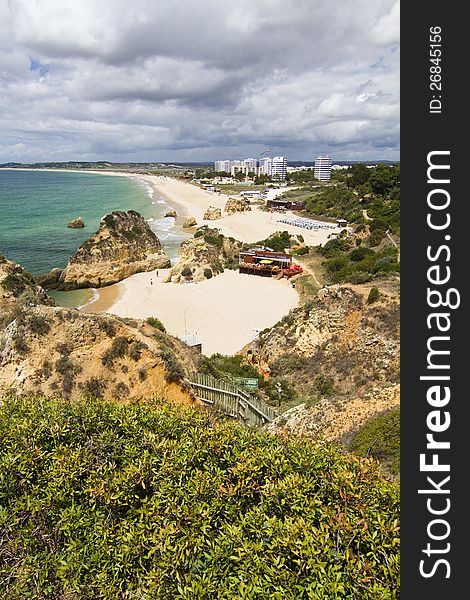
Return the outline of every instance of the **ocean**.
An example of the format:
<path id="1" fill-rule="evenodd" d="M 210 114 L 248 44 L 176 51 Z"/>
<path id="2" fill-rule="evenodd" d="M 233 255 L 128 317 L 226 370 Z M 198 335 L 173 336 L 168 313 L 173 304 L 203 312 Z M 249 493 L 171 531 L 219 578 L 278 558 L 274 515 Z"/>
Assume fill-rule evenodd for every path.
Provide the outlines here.
<path id="1" fill-rule="evenodd" d="M 0 253 L 10 260 L 17 262 L 34 275 L 45 273 L 56 267 L 62 268 L 82 243 L 97 231 L 101 217 L 114 210 L 136 210 L 145 218 L 162 243 L 173 264 L 177 260 L 179 244 L 188 236 L 175 226 L 173 217 L 163 217 L 168 208 L 163 196 L 156 193 L 150 184 L 137 178 L 122 177 L 61 171 L 38 171 L 0 170 Z M 93 290 L 79 290 L 72 292 L 50 292 L 59 305 L 76 306 L 86 303 L 93 295 Z M 67 228 L 68 222 L 79 216 L 84 219 L 85 227 L 80 229 Z"/>

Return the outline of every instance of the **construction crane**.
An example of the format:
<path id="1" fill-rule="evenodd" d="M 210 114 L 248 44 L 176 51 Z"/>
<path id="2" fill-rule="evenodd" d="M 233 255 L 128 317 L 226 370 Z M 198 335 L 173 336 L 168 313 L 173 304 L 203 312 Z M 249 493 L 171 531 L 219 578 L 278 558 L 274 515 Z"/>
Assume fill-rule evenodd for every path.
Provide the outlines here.
<path id="1" fill-rule="evenodd" d="M 259 155 L 260 157 L 269 152 L 272 152 L 273 149 L 272 148 L 268 148 Z"/>

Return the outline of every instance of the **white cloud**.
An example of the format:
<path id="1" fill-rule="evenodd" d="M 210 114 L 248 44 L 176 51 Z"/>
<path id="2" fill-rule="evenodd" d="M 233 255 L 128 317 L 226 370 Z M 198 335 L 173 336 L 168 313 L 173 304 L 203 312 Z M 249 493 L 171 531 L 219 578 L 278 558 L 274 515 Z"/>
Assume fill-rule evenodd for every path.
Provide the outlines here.
<path id="1" fill-rule="evenodd" d="M 268 144 L 291 159 L 309 159 L 320 151 L 330 150 L 336 158 L 398 158 L 399 76 L 399 4 L 391 0 L 344 0 L 333 5 L 325 0 L 239 0 L 228 7 L 217 0 L 181 0 L 177 4 L 168 0 L 80 0 L 0 0 L 0 25 L 6 33 L 0 41 L 0 124 L 3 134 L 0 144 L 0 161 L 23 160 L 85 159 L 134 160 L 211 160 L 219 156 L 255 155 Z"/>

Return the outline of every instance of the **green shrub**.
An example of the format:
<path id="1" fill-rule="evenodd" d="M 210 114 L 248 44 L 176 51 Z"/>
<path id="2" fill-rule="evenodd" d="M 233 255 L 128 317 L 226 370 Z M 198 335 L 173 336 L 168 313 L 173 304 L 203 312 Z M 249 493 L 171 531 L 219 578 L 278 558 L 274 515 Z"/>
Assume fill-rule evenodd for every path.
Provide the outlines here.
<path id="1" fill-rule="evenodd" d="M 322 397 L 329 396 L 333 395 L 334 391 L 333 380 L 322 375 L 320 375 L 315 378 L 316 385 L 318 392 Z"/>
<path id="2" fill-rule="evenodd" d="M 184 277 L 188 277 L 192 276 L 192 269 L 189 267 L 187 266 L 182 269 L 181 274 Z"/>
<path id="3" fill-rule="evenodd" d="M 19 295 L 25 289 L 25 284 L 22 278 L 15 274 L 10 273 L 0 282 L 1 286 L 6 290 L 11 292 L 15 295 Z"/>
<path id="4" fill-rule="evenodd" d="M 103 331 L 110 337 L 114 337 L 116 334 L 116 328 L 114 324 L 114 323 L 109 320 L 104 318 L 100 318 L 99 321 L 99 328 Z"/>
<path id="5" fill-rule="evenodd" d="M 148 317 L 146 320 L 147 323 L 156 329 L 160 330 L 158 331 L 166 332 L 166 329 L 163 324 L 158 318 L 154 317 Z"/>
<path id="6" fill-rule="evenodd" d="M 37 314 L 33 314 L 29 317 L 28 321 L 30 329 L 32 332 L 38 335 L 46 335 L 50 330 L 50 321 L 45 315 Z"/>
<path id="7" fill-rule="evenodd" d="M 380 295 L 380 293 L 377 287 L 372 287 L 370 290 L 367 300 L 367 304 L 371 304 L 377 301 Z"/>
<path id="8" fill-rule="evenodd" d="M 64 343 L 59 343 L 56 345 L 56 349 L 59 354 L 64 355 L 68 355 L 73 351 L 73 347 L 71 343 L 70 342 L 66 342 Z"/>
<path id="9" fill-rule="evenodd" d="M 222 248 L 224 240 L 224 236 L 222 234 L 214 235 L 210 234 L 206 234 L 205 236 L 204 234 L 204 240 L 205 242 L 218 248 Z"/>
<path id="10" fill-rule="evenodd" d="M 169 383 L 179 383 L 184 379 L 185 373 L 174 352 L 168 348 L 161 350 L 160 356 L 165 366 L 166 373 L 165 374 L 165 380 Z"/>
<path id="11" fill-rule="evenodd" d="M 205 268 L 203 273 L 205 278 L 208 279 L 212 278 L 213 277 L 213 273 L 211 269 L 209 268 Z"/>
<path id="12" fill-rule="evenodd" d="M 135 361 L 137 361 L 140 359 L 142 350 L 148 347 L 148 346 L 139 340 L 136 341 L 132 343 L 131 343 L 128 350 L 128 354 L 131 359 Z"/>
<path id="13" fill-rule="evenodd" d="M 351 445 L 352 449 L 361 456 L 371 456 L 379 460 L 389 467 L 393 474 L 398 474 L 400 469 L 400 408 L 395 408 L 380 416 L 370 419 L 361 429 L 354 438 Z"/>
<path id="14" fill-rule="evenodd" d="M 106 351 L 102 357 L 102 364 L 110 368 L 114 363 L 115 359 L 124 357 L 127 355 L 129 347 L 129 343 L 126 337 L 122 336 L 117 336 L 119 337 L 114 338 L 112 342 L 111 347 Z"/>
<path id="15" fill-rule="evenodd" d="M 102 398 L 106 389 L 106 383 L 100 378 L 93 377 L 88 379 L 82 384 L 82 388 L 84 393 L 86 397 L 98 399 Z"/>
<path id="16" fill-rule="evenodd" d="M 94 400 L 66 402 L 40 398 L 6 398 L 0 414 L 0 524 L 3 534 L 3 560 L 0 593 L 5 598 L 93 598 L 100 600 L 123 598 L 182 598 L 231 600 L 237 598 L 395 600 L 400 596 L 399 565 L 399 495 L 397 486 L 380 477 L 376 463 L 340 452 L 331 446 L 280 438 L 226 421 L 219 422 L 208 411 L 159 405 L 151 401 L 124 404 Z"/>

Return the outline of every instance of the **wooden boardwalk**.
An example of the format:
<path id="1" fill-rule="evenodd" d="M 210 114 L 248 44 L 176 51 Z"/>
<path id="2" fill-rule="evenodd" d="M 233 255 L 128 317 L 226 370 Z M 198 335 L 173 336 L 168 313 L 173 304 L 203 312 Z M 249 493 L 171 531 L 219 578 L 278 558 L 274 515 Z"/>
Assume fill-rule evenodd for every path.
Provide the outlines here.
<path id="1" fill-rule="evenodd" d="M 274 420 L 278 415 L 275 409 L 247 392 L 239 388 L 232 383 L 227 381 L 217 379 L 209 375 L 197 373 L 188 379 L 190 384 L 197 397 L 206 404 L 236 419 L 246 426 L 262 426 Z"/>

